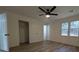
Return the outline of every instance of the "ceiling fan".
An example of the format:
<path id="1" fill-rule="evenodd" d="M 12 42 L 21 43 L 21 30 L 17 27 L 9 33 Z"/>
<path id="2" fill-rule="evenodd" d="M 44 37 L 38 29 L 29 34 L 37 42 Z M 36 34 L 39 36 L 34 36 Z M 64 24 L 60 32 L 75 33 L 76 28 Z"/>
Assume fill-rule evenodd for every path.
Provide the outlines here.
<path id="1" fill-rule="evenodd" d="M 56 8 L 56 6 L 52 6 L 54 7 L 50 9 L 46 9 L 39 7 L 38 7 L 41 11 L 45 13 L 46 14 L 41 14 L 38 16 L 42 16 L 45 15 L 48 19 L 50 16 L 51 15 L 57 16 L 59 14 L 53 13 L 52 13 Z"/>

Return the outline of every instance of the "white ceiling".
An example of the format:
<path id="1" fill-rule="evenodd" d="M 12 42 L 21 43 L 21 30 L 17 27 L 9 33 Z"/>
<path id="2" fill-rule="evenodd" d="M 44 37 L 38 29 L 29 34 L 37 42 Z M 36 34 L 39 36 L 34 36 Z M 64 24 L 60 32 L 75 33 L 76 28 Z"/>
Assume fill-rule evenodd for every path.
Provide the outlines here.
<path id="1" fill-rule="evenodd" d="M 45 16 L 39 16 L 39 14 L 43 13 L 43 12 L 39 10 L 37 6 L 7 6 L 3 7 L 0 7 L 0 8 L 13 12 L 24 15 L 25 16 L 31 17 L 37 19 L 46 20 Z M 58 16 L 52 16 L 48 19 L 50 20 L 59 19 L 65 17 L 66 17 L 77 14 L 79 13 L 79 6 L 57 6 L 57 8 L 52 12 L 57 13 L 58 13 Z M 50 8 L 54 6 L 48 6 L 50 7 L 46 6 L 48 7 L 44 6 L 42 7 L 45 8 Z M 73 8 L 73 12 L 68 12 L 72 10 Z"/>

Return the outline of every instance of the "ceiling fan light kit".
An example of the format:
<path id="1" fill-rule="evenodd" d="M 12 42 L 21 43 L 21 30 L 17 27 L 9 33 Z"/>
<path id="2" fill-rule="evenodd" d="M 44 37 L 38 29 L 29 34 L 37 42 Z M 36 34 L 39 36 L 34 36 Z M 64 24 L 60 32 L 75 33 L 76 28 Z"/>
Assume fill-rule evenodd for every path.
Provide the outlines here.
<path id="1" fill-rule="evenodd" d="M 45 15 L 46 18 L 49 18 L 51 16 L 49 15 Z"/>

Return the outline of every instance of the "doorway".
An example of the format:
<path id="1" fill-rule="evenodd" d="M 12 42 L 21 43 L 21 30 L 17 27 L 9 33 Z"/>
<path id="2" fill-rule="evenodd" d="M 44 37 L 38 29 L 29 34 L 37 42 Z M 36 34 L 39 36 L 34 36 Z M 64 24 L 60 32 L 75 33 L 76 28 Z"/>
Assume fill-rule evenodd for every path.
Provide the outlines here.
<path id="1" fill-rule="evenodd" d="M 24 21 L 19 21 L 19 32 L 20 40 L 20 44 L 26 43 L 27 45 L 29 42 L 29 23 Z"/>
<path id="2" fill-rule="evenodd" d="M 7 14 L 4 13 L 0 14 L 0 51 L 9 51 L 8 43 L 8 39 L 7 28 L 7 20 L 6 15 Z"/>
<path id="3" fill-rule="evenodd" d="M 45 41 L 49 40 L 50 33 L 50 29 L 49 24 L 45 24 L 44 26 L 43 24 L 43 35 L 44 41 Z"/>

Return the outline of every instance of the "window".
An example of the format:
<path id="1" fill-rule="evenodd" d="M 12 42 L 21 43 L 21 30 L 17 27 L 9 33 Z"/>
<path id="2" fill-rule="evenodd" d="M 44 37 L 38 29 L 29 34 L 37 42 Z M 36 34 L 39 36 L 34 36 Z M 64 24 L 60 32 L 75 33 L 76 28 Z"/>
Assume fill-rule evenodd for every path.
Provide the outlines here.
<path id="1" fill-rule="evenodd" d="M 64 23 L 62 23 L 62 29 L 61 27 L 62 31 L 61 29 L 61 35 L 64 36 L 68 36 L 68 23 L 66 22 Z"/>
<path id="2" fill-rule="evenodd" d="M 79 35 L 79 21 L 73 21 L 69 23 L 67 22 L 62 23 L 62 26 L 61 29 L 62 27 L 61 31 L 61 35 L 64 36 L 74 36 L 78 37 Z"/>
<path id="3" fill-rule="evenodd" d="M 79 36 L 79 21 L 72 21 L 70 24 L 70 34 L 69 32 L 70 36 Z"/>
<path id="4" fill-rule="evenodd" d="M 49 34 L 50 28 L 49 24 L 45 24 L 43 27 L 43 30 L 44 40 L 49 40 L 50 32 Z"/>

